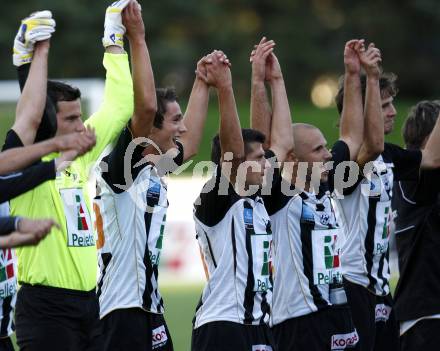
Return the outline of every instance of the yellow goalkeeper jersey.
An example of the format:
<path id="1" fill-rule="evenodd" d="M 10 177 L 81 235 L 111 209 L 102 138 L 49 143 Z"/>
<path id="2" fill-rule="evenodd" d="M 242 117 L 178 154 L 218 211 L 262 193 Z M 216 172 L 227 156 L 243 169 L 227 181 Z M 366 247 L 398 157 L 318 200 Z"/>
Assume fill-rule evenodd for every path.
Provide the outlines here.
<path id="1" fill-rule="evenodd" d="M 97 144 L 90 152 L 75 160 L 69 168 L 62 172 L 58 172 L 55 180 L 48 181 L 28 192 L 10 201 L 11 215 L 35 218 L 52 218 L 60 224 L 60 229 L 55 228 L 39 245 L 17 249 L 18 263 L 18 280 L 23 283 L 34 284 L 85 291 L 89 291 L 95 288 L 97 275 L 97 257 L 94 233 L 92 225 L 90 200 L 87 194 L 87 181 L 91 169 L 107 145 L 115 141 L 133 113 L 133 89 L 127 54 L 109 54 L 105 53 L 103 63 L 107 71 L 105 87 L 104 100 L 99 110 L 84 123 L 95 128 L 97 137 Z M 54 159 L 55 155 L 49 155 L 44 160 Z"/>

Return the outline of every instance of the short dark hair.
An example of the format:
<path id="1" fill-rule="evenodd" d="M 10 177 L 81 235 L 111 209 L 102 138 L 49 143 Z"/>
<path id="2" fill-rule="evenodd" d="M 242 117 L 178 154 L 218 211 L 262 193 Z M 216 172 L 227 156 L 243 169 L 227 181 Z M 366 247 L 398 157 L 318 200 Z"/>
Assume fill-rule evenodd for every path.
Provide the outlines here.
<path id="1" fill-rule="evenodd" d="M 75 101 L 81 97 L 81 93 L 79 89 L 62 82 L 56 81 L 48 80 L 47 85 L 47 101 L 44 114 L 43 115 L 35 137 L 35 142 L 43 141 L 55 136 L 57 129 L 56 113 L 58 112 L 58 101 Z"/>
<path id="2" fill-rule="evenodd" d="M 155 128 L 162 128 L 165 112 L 166 114 L 166 105 L 170 102 L 178 101 L 178 97 L 176 93 L 174 88 L 168 87 L 166 88 L 156 88 L 157 105 L 157 109 L 153 124 Z"/>
<path id="3" fill-rule="evenodd" d="M 250 144 L 254 142 L 264 144 L 266 138 L 264 134 L 256 130 L 252 129 L 242 129 L 242 136 L 244 144 L 245 154 L 246 155 L 251 151 L 249 143 Z M 218 165 L 221 159 L 221 150 L 219 134 L 218 134 L 213 137 L 211 147 L 211 161 Z"/>
<path id="4" fill-rule="evenodd" d="M 49 80 L 47 83 L 47 91 L 48 97 L 53 103 L 57 111 L 58 111 L 57 103 L 61 101 L 74 101 L 81 98 L 81 93 L 79 89 L 68 84 L 62 82 Z"/>
<path id="5" fill-rule="evenodd" d="M 388 72 L 390 73 L 381 73 L 379 80 L 379 82 L 381 97 L 388 96 L 394 97 L 398 94 L 398 89 L 396 85 L 397 77 L 394 73 Z M 338 91 L 336 95 L 335 100 L 339 114 L 341 114 L 343 108 L 344 88 L 344 74 L 339 79 L 339 86 Z M 366 86 L 366 77 L 363 73 L 360 78 L 361 78 L 361 83 L 362 99 L 363 103 L 365 102 Z"/>
<path id="6" fill-rule="evenodd" d="M 440 100 L 435 100 L 433 101 L 421 101 L 411 108 L 402 128 L 402 135 L 407 148 L 410 149 L 420 149 L 425 138 L 430 135 L 436 123 L 440 110 Z"/>

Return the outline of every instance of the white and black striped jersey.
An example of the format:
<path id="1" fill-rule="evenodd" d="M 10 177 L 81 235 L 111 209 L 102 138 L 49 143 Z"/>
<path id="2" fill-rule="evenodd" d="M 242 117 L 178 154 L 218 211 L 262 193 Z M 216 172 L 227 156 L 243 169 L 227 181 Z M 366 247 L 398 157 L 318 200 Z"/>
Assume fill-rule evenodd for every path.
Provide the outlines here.
<path id="1" fill-rule="evenodd" d="M 270 220 L 261 197 L 240 197 L 221 173 L 220 167 L 217 167 L 215 175 L 204 187 L 195 205 L 194 215 L 197 237 L 209 276 L 208 282 L 203 291 L 194 319 L 194 329 L 213 321 L 228 321 L 242 324 L 255 325 L 267 324 L 269 322 L 272 299 L 272 234 Z M 222 188 L 222 184 L 226 184 L 224 195 L 220 195 Z M 206 193 L 205 189 L 213 189 Z"/>
<path id="2" fill-rule="evenodd" d="M 158 174 L 157 168 L 148 162 L 138 166 L 137 162 L 144 161 L 142 153 L 144 149 L 140 146 L 136 146 L 125 167 L 129 172 L 132 183 L 124 172 L 124 159 L 127 148 L 133 139 L 129 129 L 125 128 L 121 135 L 115 148 L 103 161 L 108 165 L 108 172 L 102 172 L 97 179 L 97 195 L 94 201 L 95 218 L 98 235 L 98 259 L 100 270 L 97 290 L 100 306 L 100 314 L 101 318 L 116 309 L 133 308 L 140 308 L 153 313 L 164 313 L 163 301 L 158 289 L 158 268 L 162 249 L 164 229 L 168 205 L 166 184 Z M 181 164 L 183 160 L 183 146 L 179 143 L 180 154 L 174 161 Z"/>
<path id="3" fill-rule="evenodd" d="M 393 221 L 391 203 L 394 180 L 409 179 L 417 179 L 421 160 L 421 151 L 411 151 L 405 150 L 395 145 L 386 143 L 384 151 L 374 162 L 374 167 L 370 175 L 359 179 L 356 185 L 344 191 L 344 199 L 338 201 L 347 235 L 342 251 L 342 261 L 344 276 L 347 280 L 363 286 L 376 295 L 384 296 L 390 293 L 389 280 L 390 276 L 389 261 L 389 246 L 390 222 Z"/>
<path id="4" fill-rule="evenodd" d="M 338 141 L 332 149 L 333 161 L 333 168 L 329 173 L 329 181 L 322 184 L 318 195 L 302 191 L 295 195 L 288 194 L 286 190 L 292 188 L 291 184 L 281 177 L 279 170 L 275 169 L 272 185 L 271 194 L 263 196 L 272 224 L 274 240 L 274 275 L 272 324 L 276 325 L 286 320 L 315 312 L 331 305 L 330 288 L 334 286 L 342 289 L 342 275 L 340 259 L 340 248 L 343 238 L 343 233 L 337 221 L 337 217 L 331 196 L 333 190 L 334 170 L 339 163 L 350 160 L 349 147 L 342 141 Z M 271 159 L 275 155 L 269 151 L 267 157 Z"/>
<path id="5" fill-rule="evenodd" d="M 15 327 L 13 322 L 17 291 L 17 279 L 16 275 L 17 269 L 17 260 L 15 250 L 11 249 L 0 249 L 0 301 L 1 305 L 0 316 L 0 339 L 11 335 L 14 331 Z M 0 216 L 9 216 L 9 205 L 6 201 L 5 203 L 0 204 Z"/>

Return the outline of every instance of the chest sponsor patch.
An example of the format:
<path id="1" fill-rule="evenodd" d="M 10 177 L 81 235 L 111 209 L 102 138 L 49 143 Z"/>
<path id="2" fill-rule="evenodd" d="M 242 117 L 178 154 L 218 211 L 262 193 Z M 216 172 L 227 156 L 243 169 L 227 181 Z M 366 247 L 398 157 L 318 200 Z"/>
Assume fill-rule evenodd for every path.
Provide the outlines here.
<path id="1" fill-rule="evenodd" d="M 65 217 L 66 217 L 67 231 L 67 245 L 71 247 L 82 247 L 95 246 L 95 242 L 90 214 L 85 202 L 82 188 L 69 188 L 67 189 L 60 189 L 60 194 L 63 201 Z"/>
<path id="2" fill-rule="evenodd" d="M 376 225 L 374 239 L 374 246 L 373 255 L 381 255 L 385 254 L 388 250 L 390 231 L 390 227 L 392 220 L 391 202 L 389 201 L 377 202 L 376 213 Z"/>
<path id="3" fill-rule="evenodd" d="M 252 347 L 252 351 L 271 351 L 273 350 L 271 346 L 267 345 L 253 345 Z"/>
<path id="4" fill-rule="evenodd" d="M 254 223 L 254 210 L 248 207 L 244 209 L 243 216 L 246 233 L 250 237 L 253 263 L 253 273 L 255 282 L 253 292 L 264 292 L 272 288 L 271 278 L 272 272 L 272 234 L 270 228 L 270 221 L 263 223 L 263 221 Z"/>
<path id="5" fill-rule="evenodd" d="M 351 333 L 343 334 L 332 335 L 331 342 L 331 350 L 343 350 L 353 348 L 356 346 L 359 340 L 359 337 L 356 330 Z"/>
<path id="6" fill-rule="evenodd" d="M 153 330 L 152 331 L 152 349 L 156 349 L 166 344 L 168 340 L 168 338 L 165 327 L 164 325 L 161 326 Z"/>
<path id="7" fill-rule="evenodd" d="M 375 307 L 375 321 L 378 322 L 384 322 L 388 321 L 392 309 L 391 307 L 384 304 L 377 304 Z"/>
<path id="8" fill-rule="evenodd" d="M 166 214 L 163 214 L 160 226 L 159 235 L 152 233 L 150 233 L 149 242 L 148 244 L 149 248 L 149 253 L 151 264 L 154 266 L 158 266 L 160 262 L 161 253 L 163 244 L 165 224 L 166 222 Z"/>
<path id="9" fill-rule="evenodd" d="M 340 260 L 340 248 L 338 239 L 340 235 L 340 229 L 331 229 L 327 230 L 312 230 L 312 243 L 313 265 L 313 279 L 315 285 L 325 285 L 333 282 L 338 283 L 342 283 L 342 274 Z"/>
<path id="10" fill-rule="evenodd" d="M 11 249 L 1 249 L 0 252 L 0 300 L 10 296 L 14 295 L 17 290 L 16 283 L 15 266 L 14 257 Z"/>

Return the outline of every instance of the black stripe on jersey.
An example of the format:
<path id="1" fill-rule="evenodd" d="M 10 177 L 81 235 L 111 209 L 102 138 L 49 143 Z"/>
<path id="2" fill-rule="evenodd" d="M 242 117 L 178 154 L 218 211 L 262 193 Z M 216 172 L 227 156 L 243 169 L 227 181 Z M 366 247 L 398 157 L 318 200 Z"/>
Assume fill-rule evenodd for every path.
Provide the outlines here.
<path id="1" fill-rule="evenodd" d="M 97 288 L 98 286 L 97 293 L 98 300 L 102 292 L 102 287 L 104 280 L 104 278 L 106 274 L 106 270 L 111 260 L 112 256 L 112 254 L 110 253 L 101 253 L 101 258 L 103 265 L 102 274 L 98 283 Z"/>
<path id="2" fill-rule="evenodd" d="M 151 295 L 154 289 L 151 279 L 152 281 L 153 274 L 157 282 L 158 271 L 157 266 L 153 269 L 150 258 L 150 254 L 148 244 L 148 240 L 151 228 L 151 224 L 154 213 L 154 211 L 145 211 L 144 217 L 145 223 L 146 235 L 147 235 L 145 248 L 143 262 L 145 266 L 145 274 L 146 276 L 145 287 L 143 295 L 143 303 L 142 305 L 144 309 L 149 310 L 152 308 L 152 300 Z M 158 205 L 160 197 L 160 193 L 153 196 L 148 196 L 148 191 L 147 193 L 146 200 L 148 208 L 153 209 Z"/>
<path id="3" fill-rule="evenodd" d="M 388 278 L 385 278 L 383 273 L 384 271 L 383 264 L 381 269 L 380 267 L 380 276 L 382 280 L 382 291 L 384 292 L 386 291 L 386 287 L 389 287 L 389 282 Z M 387 268 L 388 277 L 390 276 L 389 273 L 389 246 L 386 253 L 386 254 L 383 255 L 384 263 L 386 262 L 388 263 Z M 389 289 L 388 290 L 389 292 Z"/>
<path id="4" fill-rule="evenodd" d="M 236 244 L 235 227 L 234 218 L 232 218 L 231 225 L 231 237 L 233 253 L 234 265 L 234 274 L 236 274 L 237 266 L 237 256 L 236 258 L 237 253 Z"/>
<path id="5" fill-rule="evenodd" d="M 314 223 L 300 223 L 302 250 L 303 261 L 304 273 L 308 280 L 309 284 L 309 288 L 315 305 L 320 309 L 327 307 L 328 303 L 323 299 L 321 294 L 318 288 L 314 283 L 313 274 L 313 258 L 312 239 L 311 241 L 312 234 L 311 232 L 314 227 Z"/>
<path id="6" fill-rule="evenodd" d="M 203 303 L 203 293 L 200 297 L 200 298 L 195 310 L 196 310 L 196 312 L 192 320 L 192 324 L 194 325 L 196 320 L 197 311 L 202 307 Z"/>
<path id="7" fill-rule="evenodd" d="M 247 281 L 244 296 L 244 301 L 243 305 L 245 309 L 244 324 L 250 324 L 254 321 L 253 312 L 254 301 L 255 293 L 254 291 L 255 279 L 253 272 L 253 260 L 251 239 L 251 235 L 254 235 L 253 216 L 252 219 L 252 225 L 248 225 L 242 224 L 245 226 L 246 240 L 246 249 L 248 257 L 248 264 Z M 248 202 L 244 201 L 244 208 L 253 210 L 252 206 Z"/>
<path id="8" fill-rule="evenodd" d="M 213 262 L 215 268 L 217 268 L 217 264 L 214 256 L 211 244 L 208 236 L 206 232 L 204 230 L 203 232 L 206 238 L 208 246 L 208 249 Z"/>
<path id="9" fill-rule="evenodd" d="M 261 306 L 262 316 L 260 319 L 260 325 L 262 325 L 266 324 L 265 320 L 266 316 L 270 315 L 270 306 L 268 302 L 267 301 L 267 297 L 266 299 L 267 292 L 263 292 L 265 293 L 262 293 L 262 299 Z"/>
<path id="10" fill-rule="evenodd" d="M 385 254 L 382 254 L 379 261 L 377 276 L 380 281 L 382 282 L 382 286 L 384 285 L 385 281 L 385 279 L 383 275 L 384 264 L 385 258 Z"/>
<path id="11" fill-rule="evenodd" d="M 376 279 L 372 275 L 372 270 L 374 262 L 373 263 L 374 255 L 374 245 L 376 221 L 376 213 L 377 205 L 381 198 L 377 197 L 378 198 L 369 198 L 369 206 L 367 218 L 367 233 L 365 239 L 365 247 L 366 251 L 365 256 L 366 261 L 367 275 L 369 280 L 369 284 L 368 289 L 373 291 L 376 283 Z"/>
<path id="12" fill-rule="evenodd" d="M 2 307 L 3 317 L 1 321 L 0 332 L 0 337 L 4 337 L 8 336 L 8 328 L 11 321 L 10 314 L 11 316 L 12 309 L 11 304 L 13 296 L 9 296 L 3 299 Z"/>

